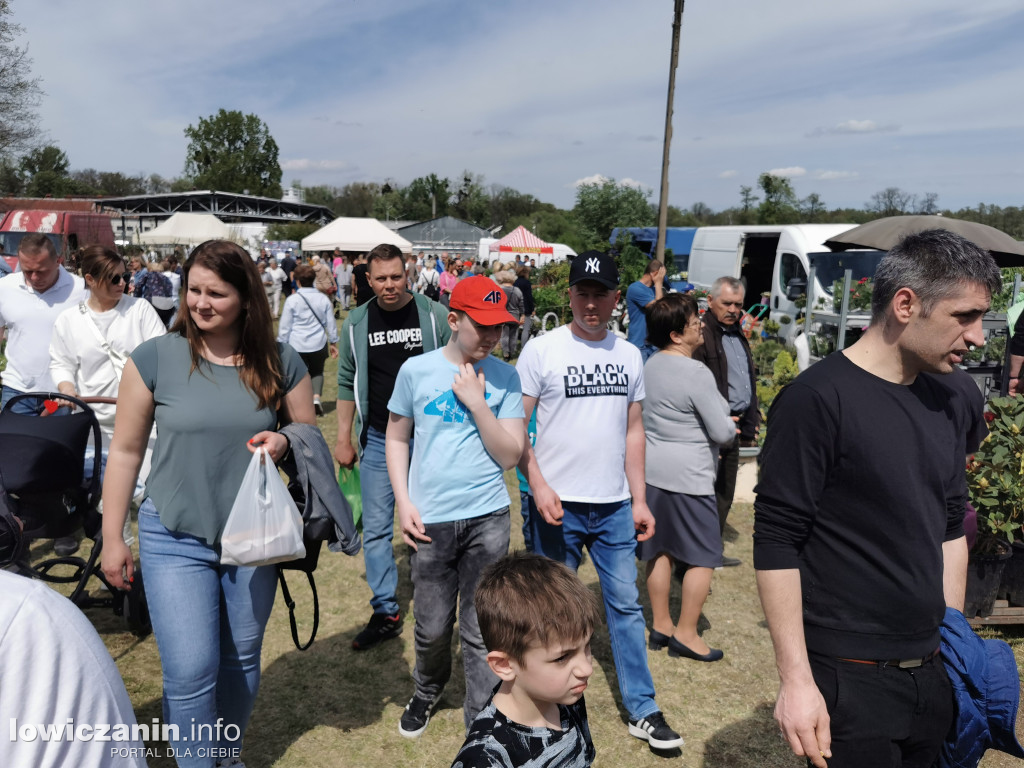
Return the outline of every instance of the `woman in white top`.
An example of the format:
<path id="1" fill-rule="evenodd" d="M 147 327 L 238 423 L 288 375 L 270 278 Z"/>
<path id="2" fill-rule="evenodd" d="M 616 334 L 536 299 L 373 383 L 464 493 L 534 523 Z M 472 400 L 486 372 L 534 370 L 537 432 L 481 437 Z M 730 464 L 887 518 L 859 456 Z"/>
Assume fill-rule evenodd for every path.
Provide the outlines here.
<path id="1" fill-rule="evenodd" d="M 111 249 L 96 244 L 83 249 L 80 264 L 88 294 L 86 300 L 58 314 L 50 341 L 50 374 L 60 393 L 80 397 L 117 397 L 122 369 L 130 354 L 141 342 L 165 334 L 166 328 L 155 308 L 148 301 L 127 295 L 125 291 L 131 276 L 122 257 Z M 104 466 L 114 424 L 115 405 L 91 405 L 100 425 Z M 142 491 L 148 468 L 140 475 L 138 491 Z"/>
<path id="2" fill-rule="evenodd" d="M 293 276 L 299 289 L 286 299 L 282 312 L 277 341 L 288 344 L 297 351 L 308 369 L 314 395 L 314 409 L 318 416 L 324 415 L 321 400 L 324 377 L 324 364 L 328 356 L 338 358 L 338 333 L 332 300 L 313 287 L 315 276 L 313 267 L 307 264 L 301 264 L 296 267 Z"/>

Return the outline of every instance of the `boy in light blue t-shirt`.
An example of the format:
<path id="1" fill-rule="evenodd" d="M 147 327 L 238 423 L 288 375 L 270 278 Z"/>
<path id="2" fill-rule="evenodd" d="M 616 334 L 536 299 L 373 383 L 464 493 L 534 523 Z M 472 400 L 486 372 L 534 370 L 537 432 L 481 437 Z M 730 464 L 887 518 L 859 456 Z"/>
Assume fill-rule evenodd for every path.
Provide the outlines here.
<path id="1" fill-rule="evenodd" d="M 403 537 L 411 549 L 410 562 L 414 593 L 416 663 L 413 673 L 416 689 L 399 722 L 400 735 L 415 739 L 425 728 L 451 672 L 450 644 L 457 604 L 466 684 L 464 714 L 466 729 L 487 702 L 498 680 L 489 668 L 474 605 L 475 589 L 483 568 L 506 554 L 509 543 L 509 497 L 502 474 L 517 464 L 525 445 L 521 384 L 515 368 L 491 356 L 504 323 L 516 321 L 507 311 L 505 292 L 488 277 L 474 276 L 458 282 L 451 294 L 448 321 L 453 333 L 446 347 L 408 360 L 401 366 L 388 407 L 390 413 L 384 450 Z M 409 464 L 409 443 L 414 436 L 416 448 Z"/>

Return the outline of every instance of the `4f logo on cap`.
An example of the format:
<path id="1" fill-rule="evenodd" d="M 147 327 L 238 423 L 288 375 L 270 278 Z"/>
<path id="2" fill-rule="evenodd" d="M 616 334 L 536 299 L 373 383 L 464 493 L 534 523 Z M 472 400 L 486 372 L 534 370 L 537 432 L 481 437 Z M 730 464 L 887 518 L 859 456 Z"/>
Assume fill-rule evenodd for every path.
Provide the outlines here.
<path id="1" fill-rule="evenodd" d="M 585 268 L 588 273 L 600 274 L 599 258 L 589 258 L 586 261 Z"/>
<path id="2" fill-rule="evenodd" d="M 502 296 L 502 291 L 495 290 L 490 292 L 482 298 L 485 303 L 500 304 L 501 294 Z"/>

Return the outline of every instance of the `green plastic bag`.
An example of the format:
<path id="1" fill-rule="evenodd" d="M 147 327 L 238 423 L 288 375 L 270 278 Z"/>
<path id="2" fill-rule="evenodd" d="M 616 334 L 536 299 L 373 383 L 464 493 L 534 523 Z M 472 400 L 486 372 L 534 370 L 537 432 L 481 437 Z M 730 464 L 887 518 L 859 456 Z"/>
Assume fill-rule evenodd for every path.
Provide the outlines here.
<path id="1" fill-rule="evenodd" d="M 360 475 L 358 465 L 351 468 L 339 468 L 338 475 L 339 486 L 350 505 L 352 509 L 354 523 L 357 531 L 362 532 L 362 509 Z"/>

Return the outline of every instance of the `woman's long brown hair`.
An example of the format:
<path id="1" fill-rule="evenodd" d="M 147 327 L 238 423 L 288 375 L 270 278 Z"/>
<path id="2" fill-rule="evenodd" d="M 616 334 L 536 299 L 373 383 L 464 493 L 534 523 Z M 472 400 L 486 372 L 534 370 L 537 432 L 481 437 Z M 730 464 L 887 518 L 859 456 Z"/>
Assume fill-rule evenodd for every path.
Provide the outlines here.
<path id="1" fill-rule="evenodd" d="M 235 243 L 223 240 L 210 240 L 196 246 L 183 266 L 183 281 L 186 300 L 182 301 L 179 312 L 170 332 L 179 334 L 188 340 L 193 371 L 199 370 L 204 359 L 201 355 L 201 333 L 191 316 L 187 304 L 190 270 L 197 266 L 208 269 L 237 290 L 241 301 L 239 343 L 236 353 L 242 360 L 239 370 L 240 379 L 256 397 L 260 409 L 270 407 L 277 409 L 284 394 L 284 379 L 281 360 L 274 335 L 270 307 L 257 268 L 248 253 Z"/>

